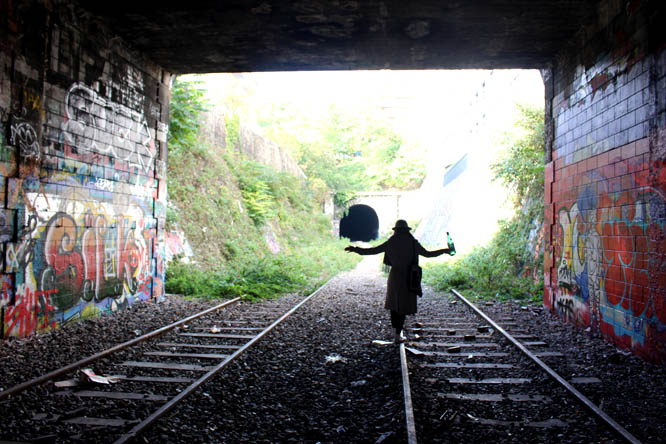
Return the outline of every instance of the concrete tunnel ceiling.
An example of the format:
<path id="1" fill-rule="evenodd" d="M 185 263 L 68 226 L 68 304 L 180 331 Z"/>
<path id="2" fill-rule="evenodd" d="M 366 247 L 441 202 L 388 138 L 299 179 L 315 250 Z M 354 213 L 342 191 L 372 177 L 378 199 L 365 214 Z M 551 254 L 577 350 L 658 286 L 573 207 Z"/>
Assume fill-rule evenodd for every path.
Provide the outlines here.
<path id="1" fill-rule="evenodd" d="M 414 1 L 396 0 L 374 1 L 330 0 L 266 1 L 191 1 L 120 0 L 113 2 L 80 2 L 83 8 L 105 21 L 113 30 L 164 68 L 173 73 L 238 72 L 306 70 L 479 68 L 542 68 L 548 66 L 559 51 L 567 48 L 575 34 L 586 24 L 596 22 L 597 0 L 502 0 Z"/>

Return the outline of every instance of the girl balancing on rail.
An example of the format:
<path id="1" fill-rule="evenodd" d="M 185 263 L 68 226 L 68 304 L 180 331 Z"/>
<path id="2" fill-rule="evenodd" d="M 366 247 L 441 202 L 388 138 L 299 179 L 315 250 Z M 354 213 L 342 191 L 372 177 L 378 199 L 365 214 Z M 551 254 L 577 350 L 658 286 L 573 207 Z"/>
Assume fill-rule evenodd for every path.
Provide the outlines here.
<path id="1" fill-rule="evenodd" d="M 402 332 L 406 315 L 417 313 L 417 295 L 421 297 L 420 282 L 420 270 L 418 266 L 418 256 L 436 257 L 446 253 L 451 255 L 455 254 L 455 248 L 451 242 L 448 248 L 431 251 L 426 250 L 413 236 L 410 232 L 410 228 L 405 220 L 396 220 L 394 228 L 394 234 L 385 242 L 375 247 L 365 248 L 354 246 L 346 246 L 345 251 L 352 252 L 362 255 L 372 255 L 384 252 L 384 264 L 391 266 L 387 283 L 387 290 L 385 302 L 385 308 L 391 311 L 391 323 L 395 331 L 395 343 L 405 342 L 407 340 Z M 414 277 L 413 265 L 417 266 Z M 419 282 L 414 282 L 416 277 Z"/>

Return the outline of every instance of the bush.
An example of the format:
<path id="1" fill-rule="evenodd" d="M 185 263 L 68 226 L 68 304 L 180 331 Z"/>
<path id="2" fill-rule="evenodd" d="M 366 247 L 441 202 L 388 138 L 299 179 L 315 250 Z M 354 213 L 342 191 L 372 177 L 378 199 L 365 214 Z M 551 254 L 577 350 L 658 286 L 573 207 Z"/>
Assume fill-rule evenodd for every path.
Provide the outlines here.
<path id="1" fill-rule="evenodd" d="M 241 296 L 250 300 L 273 298 L 285 293 L 294 292 L 309 293 L 328 279 L 341 271 L 352 268 L 360 259 L 354 255 L 345 254 L 343 250 L 345 241 L 331 239 L 323 244 L 310 244 L 297 251 L 278 256 L 269 256 L 241 264 L 237 268 L 227 267 L 213 271 L 202 271 L 188 264 L 172 264 L 167 268 L 166 281 L 167 292 L 205 298 L 231 298 Z"/>
<path id="2" fill-rule="evenodd" d="M 542 280 L 536 280 L 531 276 L 512 273 L 505 264 L 496 260 L 496 250 L 488 247 L 481 247 L 451 262 L 430 264 L 424 265 L 424 281 L 438 290 L 447 291 L 453 288 L 460 291 L 466 291 L 473 299 L 516 300 L 527 302 L 538 302 L 542 299 L 543 285 Z"/>

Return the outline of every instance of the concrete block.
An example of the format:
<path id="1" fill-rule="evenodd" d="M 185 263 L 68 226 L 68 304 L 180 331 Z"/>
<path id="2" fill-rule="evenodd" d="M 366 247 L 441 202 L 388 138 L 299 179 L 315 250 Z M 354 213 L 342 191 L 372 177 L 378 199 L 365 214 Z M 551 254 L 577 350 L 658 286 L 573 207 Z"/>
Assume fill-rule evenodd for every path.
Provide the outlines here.
<path id="1" fill-rule="evenodd" d="M 621 187 L 622 191 L 630 190 L 634 188 L 634 183 L 633 178 L 631 174 L 626 174 L 621 177 Z"/>
<path id="2" fill-rule="evenodd" d="M 620 100 L 625 100 L 627 99 L 636 92 L 635 85 L 634 81 L 628 81 L 619 88 L 620 96 Z"/>
<path id="3" fill-rule="evenodd" d="M 606 124 L 615 119 L 615 112 L 614 107 L 611 106 L 604 109 L 601 115 L 602 119 L 602 124 Z"/>
<path id="4" fill-rule="evenodd" d="M 650 72 L 647 71 L 643 72 L 634 79 L 632 80 L 635 91 L 639 91 L 648 88 L 650 82 L 649 77 L 649 73 Z"/>
<path id="5" fill-rule="evenodd" d="M 628 110 L 628 102 L 625 98 L 625 100 L 621 100 L 615 104 L 614 109 L 614 115 L 616 119 L 620 118 L 626 114 Z"/>
<path id="6" fill-rule="evenodd" d="M 635 141 L 643 138 L 647 136 L 647 135 L 644 131 L 646 126 L 642 123 L 638 123 L 640 124 L 634 126 L 634 127 L 629 128 L 628 133 L 628 140 L 633 141 Z"/>
<path id="7" fill-rule="evenodd" d="M 584 111 L 584 119 L 585 121 L 589 121 L 592 119 L 593 115 L 593 113 L 591 107 L 587 107 Z"/>
<path id="8" fill-rule="evenodd" d="M 627 111 L 632 111 L 640 107 L 643 103 L 643 90 L 639 90 L 639 91 L 628 98 L 626 103 L 627 105 Z"/>
<path id="9" fill-rule="evenodd" d="M 596 156 L 597 166 L 596 166 L 598 169 L 608 165 L 608 161 L 609 157 L 607 150 L 605 150 L 605 151 Z"/>
<path id="10" fill-rule="evenodd" d="M 636 140 L 636 155 L 648 153 L 650 149 L 649 146 L 649 140 L 647 137 L 643 137 L 643 138 Z"/>
<path id="11" fill-rule="evenodd" d="M 650 105 L 648 104 L 643 104 L 643 105 L 637 108 L 635 112 L 635 119 L 636 123 L 641 123 L 648 120 L 650 114 L 649 113 Z"/>
<path id="12" fill-rule="evenodd" d="M 603 112 L 607 110 L 609 106 L 609 103 L 608 98 L 602 95 L 600 100 L 598 104 L 598 107 L 597 114 L 603 114 Z"/>
<path id="13" fill-rule="evenodd" d="M 599 141 L 605 139 L 609 136 L 610 132 L 610 127 L 609 123 L 607 123 L 601 127 L 598 131 L 598 136 L 597 140 Z"/>
<path id="14" fill-rule="evenodd" d="M 636 116 L 635 111 L 631 111 L 622 116 L 620 120 L 620 129 L 622 130 L 626 130 L 632 127 L 636 124 Z"/>
<path id="15" fill-rule="evenodd" d="M 643 61 L 645 60 L 639 60 L 634 63 L 634 64 L 629 72 L 627 76 L 629 80 L 632 80 L 636 78 L 647 71 L 649 69 L 648 65 Z"/>

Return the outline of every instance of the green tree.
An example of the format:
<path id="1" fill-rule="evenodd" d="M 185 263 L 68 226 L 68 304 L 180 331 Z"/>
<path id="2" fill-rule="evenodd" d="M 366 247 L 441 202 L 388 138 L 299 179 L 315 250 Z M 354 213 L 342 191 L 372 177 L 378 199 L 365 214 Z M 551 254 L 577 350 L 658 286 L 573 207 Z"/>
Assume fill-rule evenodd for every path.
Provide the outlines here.
<path id="1" fill-rule="evenodd" d="M 353 113 L 334 107 L 330 108 L 323 119 L 314 120 L 287 107 L 277 108 L 272 121 L 267 117 L 261 121 L 268 137 L 289 150 L 310 179 L 319 178 L 325 182 L 333 194 L 335 203 L 342 207 L 360 191 L 396 189 L 412 189 L 418 187 L 425 176 L 425 167 L 415 146 L 406 144 L 402 137 L 384 122 L 372 117 L 364 110 Z M 298 127 L 294 127 L 294 122 L 298 122 Z"/>
<path id="2" fill-rule="evenodd" d="M 543 230 L 545 153 L 544 136 L 544 117 L 543 108 L 523 105 L 519 105 L 519 118 L 516 123 L 515 131 L 506 135 L 504 143 L 505 148 L 504 155 L 492 166 L 496 180 L 500 180 L 513 191 L 513 202 L 517 212 L 512 219 L 501 224 L 497 238 L 508 247 L 504 249 L 505 259 L 515 272 L 531 275 L 538 280 L 543 267 Z"/>
<path id="3" fill-rule="evenodd" d="M 516 123 L 515 131 L 506 134 L 504 142 L 505 150 L 499 161 L 492 166 L 496 179 L 500 180 L 513 191 L 513 200 L 516 207 L 521 208 L 527 205 L 535 205 L 543 209 L 542 205 L 544 193 L 544 124 L 543 109 L 519 104 L 519 119 Z"/>
<path id="4" fill-rule="evenodd" d="M 170 114 L 168 141 L 169 150 L 176 151 L 182 150 L 186 147 L 193 147 L 197 145 L 197 141 L 198 133 L 203 124 L 201 114 L 207 110 L 208 106 L 205 96 L 205 91 L 199 88 L 201 82 L 196 81 L 182 80 L 177 77 L 171 89 Z"/>

